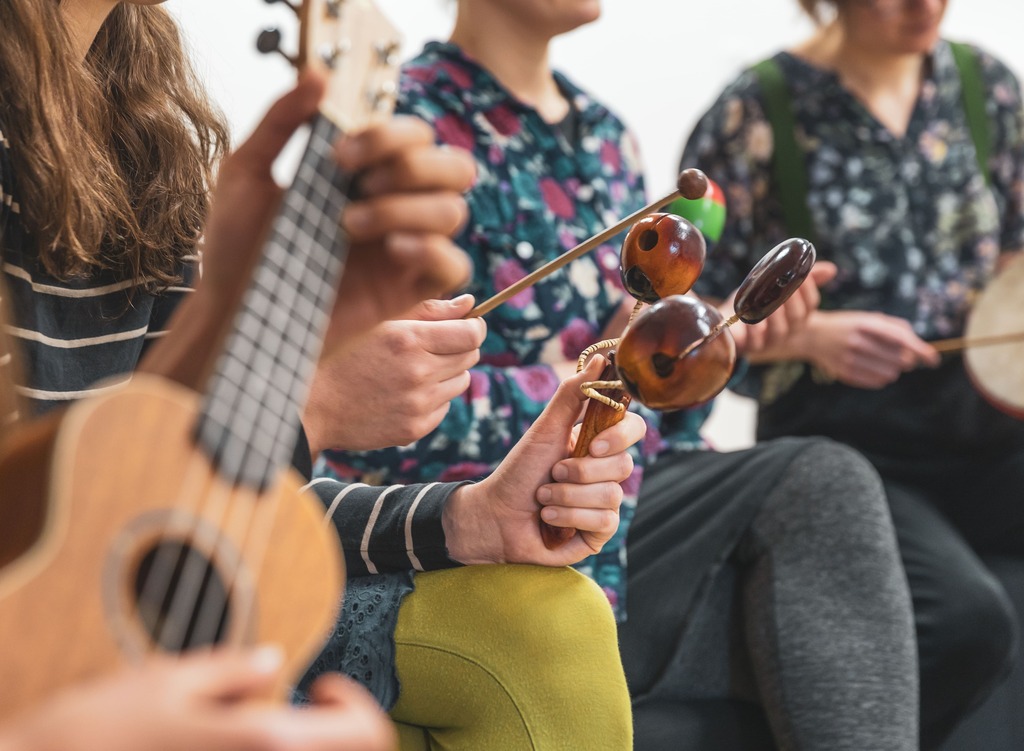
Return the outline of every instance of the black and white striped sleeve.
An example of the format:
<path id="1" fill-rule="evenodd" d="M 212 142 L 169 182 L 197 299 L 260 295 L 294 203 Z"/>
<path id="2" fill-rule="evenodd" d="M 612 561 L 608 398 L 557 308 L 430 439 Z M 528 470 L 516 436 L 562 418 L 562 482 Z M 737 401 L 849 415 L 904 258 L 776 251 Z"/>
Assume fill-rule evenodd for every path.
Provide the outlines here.
<path id="1" fill-rule="evenodd" d="M 388 487 L 370 486 L 359 483 L 346 484 L 327 478 L 319 478 L 306 486 L 316 493 L 327 509 L 327 515 L 337 530 L 342 541 L 348 577 L 407 570 L 427 571 L 454 567 L 462 565 L 449 558 L 442 522 L 442 513 L 448 498 L 461 483 L 434 483 L 422 485 L 395 485 Z"/>

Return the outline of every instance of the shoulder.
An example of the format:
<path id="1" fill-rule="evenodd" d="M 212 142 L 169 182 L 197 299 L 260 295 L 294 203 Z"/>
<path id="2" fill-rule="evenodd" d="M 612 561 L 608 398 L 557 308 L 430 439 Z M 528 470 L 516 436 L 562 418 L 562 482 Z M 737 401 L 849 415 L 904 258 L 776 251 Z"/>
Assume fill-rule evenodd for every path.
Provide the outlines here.
<path id="1" fill-rule="evenodd" d="M 402 66 L 399 89 L 398 111 L 426 116 L 444 111 L 449 111 L 461 114 L 470 110 L 473 102 L 473 92 L 479 92 L 483 71 L 460 53 L 453 45 L 429 42 L 420 53 Z"/>
<path id="2" fill-rule="evenodd" d="M 707 109 L 698 118 L 686 147 L 683 161 L 689 163 L 702 158 L 710 153 L 715 153 L 734 141 L 747 141 L 751 129 L 762 129 L 766 121 L 760 77 L 752 65 L 743 70 L 723 88 Z"/>
<path id="3" fill-rule="evenodd" d="M 744 121 L 762 119 L 764 110 L 764 88 L 761 75 L 757 68 L 758 63 L 745 68 L 734 77 L 720 92 L 701 118 L 701 123 L 714 122 L 724 126 L 731 125 L 728 130 L 738 128 Z M 762 62 L 773 62 L 787 86 L 791 88 L 798 82 L 787 57 L 782 55 L 778 55 Z"/>
<path id="4" fill-rule="evenodd" d="M 990 102 L 1000 109 L 1020 110 L 1022 100 L 1019 79 L 1010 67 L 997 56 L 984 48 L 971 43 L 963 43 L 977 61 L 984 86 Z"/>

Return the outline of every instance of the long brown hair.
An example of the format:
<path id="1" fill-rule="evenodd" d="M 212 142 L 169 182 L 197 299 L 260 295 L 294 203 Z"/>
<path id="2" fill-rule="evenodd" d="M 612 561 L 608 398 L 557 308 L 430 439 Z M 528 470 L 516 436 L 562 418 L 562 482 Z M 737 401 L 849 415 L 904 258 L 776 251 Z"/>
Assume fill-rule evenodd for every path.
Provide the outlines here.
<path id="1" fill-rule="evenodd" d="M 88 273 L 104 267 L 151 290 L 176 281 L 178 261 L 195 246 L 208 208 L 208 192 L 216 163 L 227 147 L 227 128 L 222 116 L 207 100 L 187 58 L 176 23 L 163 8 L 121 3 L 113 10 L 99 32 L 84 62 L 77 60 L 58 2 L 43 0 L 0 0 L 0 126 L 9 140 L 22 218 L 35 242 L 46 270 L 61 279 Z"/>

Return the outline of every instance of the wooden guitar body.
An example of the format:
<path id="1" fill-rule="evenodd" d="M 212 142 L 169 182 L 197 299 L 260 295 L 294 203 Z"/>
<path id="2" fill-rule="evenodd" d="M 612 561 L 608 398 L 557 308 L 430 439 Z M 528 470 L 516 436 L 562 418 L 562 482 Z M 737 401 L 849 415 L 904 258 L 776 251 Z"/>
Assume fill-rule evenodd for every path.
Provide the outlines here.
<path id="1" fill-rule="evenodd" d="M 288 657 L 287 681 L 298 680 L 333 624 L 341 598 L 344 571 L 339 542 L 318 499 L 300 492 L 301 481 L 294 472 L 283 473 L 268 491 L 259 493 L 227 485 L 195 445 L 193 434 L 200 397 L 160 378 L 138 376 L 124 389 L 74 405 L 55 429 L 16 444 L 0 458 L 0 476 L 12 480 L 0 491 L 4 505 L 15 505 L 34 473 L 19 473 L 12 463 L 31 469 L 46 466 L 51 449 L 50 471 L 45 480 L 45 514 L 27 515 L 44 521 L 30 549 L 0 571 L 0 631 L 6 642 L 0 653 L 0 718 L 32 704 L 61 687 L 100 674 L 157 650 L 137 604 L 144 589 L 140 568 L 148 564 L 152 581 L 161 581 L 156 572 L 181 563 L 175 546 L 185 540 L 201 561 L 209 561 L 221 591 L 227 593 L 227 607 L 205 607 L 197 624 L 212 623 L 217 636 L 209 641 L 230 645 L 279 644 Z M 178 598 L 194 597 L 179 581 Z"/>

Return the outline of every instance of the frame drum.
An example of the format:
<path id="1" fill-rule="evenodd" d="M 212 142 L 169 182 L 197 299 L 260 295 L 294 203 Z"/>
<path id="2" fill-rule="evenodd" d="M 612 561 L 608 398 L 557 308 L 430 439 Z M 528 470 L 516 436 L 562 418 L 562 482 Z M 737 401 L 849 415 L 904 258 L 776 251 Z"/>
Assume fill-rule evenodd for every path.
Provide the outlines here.
<path id="1" fill-rule="evenodd" d="M 969 317 L 964 337 L 968 344 L 964 357 L 965 365 L 972 381 L 981 394 L 999 409 L 1024 420 L 1024 337 L 1001 344 L 971 347 L 969 343 L 975 339 L 1024 333 L 1024 254 L 1009 264 L 986 288 L 978 298 Z"/>

